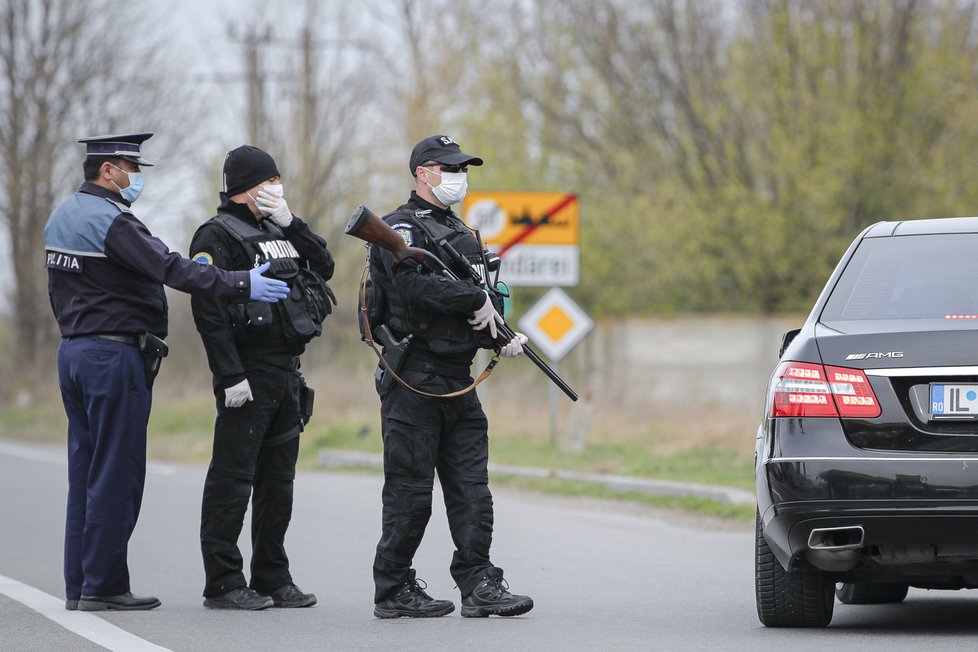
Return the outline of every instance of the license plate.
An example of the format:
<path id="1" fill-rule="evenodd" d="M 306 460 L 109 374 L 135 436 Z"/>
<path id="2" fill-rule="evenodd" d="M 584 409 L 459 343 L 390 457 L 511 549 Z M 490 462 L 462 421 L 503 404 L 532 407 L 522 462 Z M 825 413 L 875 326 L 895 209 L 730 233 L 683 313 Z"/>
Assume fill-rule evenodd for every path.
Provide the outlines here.
<path id="1" fill-rule="evenodd" d="M 978 419 L 978 384 L 930 384 L 930 416 L 935 419 L 947 418 L 964 419 Z"/>

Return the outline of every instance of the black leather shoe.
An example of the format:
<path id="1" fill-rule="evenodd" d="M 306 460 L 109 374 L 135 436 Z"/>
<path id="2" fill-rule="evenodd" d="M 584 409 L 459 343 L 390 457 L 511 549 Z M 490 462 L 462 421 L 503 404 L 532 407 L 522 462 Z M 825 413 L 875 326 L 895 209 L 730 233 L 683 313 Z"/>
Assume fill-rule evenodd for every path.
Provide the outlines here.
<path id="1" fill-rule="evenodd" d="M 462 617 L 487 617 L 491 615 L 508 616 L 515 616 L 523 614 L 533 609 L 533 601 L 529 596 L 515 595 L 509 592 L 508 585 L 503 577 L 503 570 L 493 566 L 487 570 L 486 575 L 469 595 L 463 598 L 461 612 Z"/>
<path id="2" fill-rule="evenodd" d="M 103 597 L 97 596 L 81 596 L 76 608 L 81 611 L 126 610 L 148 610 L 158 607 L 161 603 L 156 597 L 148 596 L 138 596 L 128 592 L 120 595 Z M 66 605 L 69 610 L 71 607 Z"/>
<path id="3" fill-rule="evenodd" d="M 78 599 L 67 599 L 65 603 L 65 608 L 70 611 L 74 611 L 78 610 Z"/>
<path id="4" fill-rule="evenodd" d="M 454 604 L 447 600 L 436 600 L 430 597 L 423 589 L 427 587 L 423 580 L 416 579 L 416 570 L 410 569 L 407 581 L 390 597 L 376 604 L 374 611 L 375 617 L 385 619 L 403 617 L 423 618 L 430 617 L 438 617 L 451 613 L 455 608 Z"/>
<path id="5" fill-rule="evenodd" d="M 295 584 L 288 584 L 270 593 L 264 593 L 260 594 L 272 598 L 274 607 L 281 608 L 301 608 L 313 606 L 317 603 L 317 599 L 315 595 L 311 593 L 303 593 Z"/>
<path id="6" fill-rule="evenodd" d="M 212 609 L 257 610 L 262 610 L 273 606 L 273 601 L 271 597 L 261 595 L 247 587 L 239 587 L 218 596 L 205 598 L 203 602 L 204 607 Z"/>

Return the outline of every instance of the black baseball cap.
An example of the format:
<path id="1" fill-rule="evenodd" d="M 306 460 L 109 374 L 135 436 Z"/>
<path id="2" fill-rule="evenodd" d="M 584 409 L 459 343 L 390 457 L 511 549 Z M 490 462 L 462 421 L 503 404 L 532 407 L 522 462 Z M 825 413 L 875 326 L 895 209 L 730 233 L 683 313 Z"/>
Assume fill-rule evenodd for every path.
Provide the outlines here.
<path id="1" fill-rule="evenodd" d="M 418 143 L 413 149 L 410 160 L 410 170 L 413 176 L 418 167 L 429 161 L 434 161 L 442 164 L 453 165 L 472 165 L 479 166 L 483 165 L 483 159 L 462 152 L 459 145 L 450 137 L 443 135 L 435 135 L 426 138 Z"/>

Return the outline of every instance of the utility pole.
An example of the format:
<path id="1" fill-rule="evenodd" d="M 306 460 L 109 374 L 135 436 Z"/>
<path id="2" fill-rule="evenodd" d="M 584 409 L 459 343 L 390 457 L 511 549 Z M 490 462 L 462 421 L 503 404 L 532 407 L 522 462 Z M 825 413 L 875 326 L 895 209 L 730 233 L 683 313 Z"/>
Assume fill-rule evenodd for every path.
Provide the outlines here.
<path id="1" fill-rule="evenodd" d="M 246 109 L 247 121 L 247 135 L 250 143 L 260 143 L 265 142 L 267 119 L 267 114 L 265 106 L 265 84 L 263 78 L 261 51 L 263 47 L 272 41 L 270 29 L 266 27 L 263 32 L 259 32 L 258 27 L 253 25 L 248 27 L 242 36 L 238 36 L 233 25 L 228 28 L 230 40 L 243 45 L 246 68 L 245 78 L 248 100 Z"/>
<path id="2" fill-rule="evenodd" d="M 322 76 L 337 73 L 322 61 L 323 51 L 365 46 L 361 41 L 351 38 L 323 38 L 317 35 L 317 6 L 314 0 L 307 0 L 306 17 L 297 33 L 291 36 L 273 33 L 267 26 L 228 27 L 229 39 L 240 48 L 244 59 L 243 81 L 246 85 L 245 129 L 252 144 L 274 152 L 280 168 L 287 177 L 289 201 L 314 225 L 330 208 L 329 199 L 335 200 L 337 190 L 329 186 L 338 162 L 337 150 L 349 135 L 348 124 L 357 113 L 345 107 L 349 93 L 337 94 Z M 334 128 L 327 131 L 326 124 Z"/>

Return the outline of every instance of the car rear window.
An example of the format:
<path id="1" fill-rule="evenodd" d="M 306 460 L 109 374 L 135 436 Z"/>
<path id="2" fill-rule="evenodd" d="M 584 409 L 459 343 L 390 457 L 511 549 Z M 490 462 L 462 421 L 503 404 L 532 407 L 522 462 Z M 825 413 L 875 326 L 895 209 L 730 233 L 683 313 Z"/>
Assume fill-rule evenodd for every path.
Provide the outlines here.
<path id="1" fill-rule="evenodd" d="M 978 234 L 941 234 L 866 238 L 859 245 L 832 292 L 823 311 L 822 321 L 909 319 L 935 319 L 978 318 Z"/>

